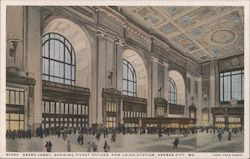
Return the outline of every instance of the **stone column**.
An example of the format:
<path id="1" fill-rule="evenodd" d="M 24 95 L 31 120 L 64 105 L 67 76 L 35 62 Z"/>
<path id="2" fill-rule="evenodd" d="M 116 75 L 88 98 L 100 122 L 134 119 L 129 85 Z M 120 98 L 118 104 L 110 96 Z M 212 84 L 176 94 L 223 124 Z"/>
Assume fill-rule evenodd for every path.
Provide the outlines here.
<path id="1" fill-rule="evenodd" d="M 120 91 L 122 92 L 123 86 L 122 80 L 123 78 L 123 59 L 122 55 L 125 50 L 124 45 L 124 40 L 122 39 L 116 39 L 115 42 L 115 58 L 116 56 L 115 65 L 115 70 L 116 80 L 114 81 L 115 85 L 115 88 Z"/>
<path id="2" fill-rule="evenodd" d="M 116 78 L 114 79 L 117 79 L 113 82 L 115 82 L 115 88 L 120 91 L 122 92 L 123 86 L 123 62 L 122 53 L 123 53 L 125 48 L 124 47 L 124 40 L 122 39 L 116 39 L 115 42 L 115 52 L 116 58 L 115 67 L 116 65 L 115 70 Z M 120 110 L 120 120 L 122 124 L 123 122 L 123 103 L 121 99 Z"/>
<path id="3" fill-rule="evenodd" d="M 163 62 L 164 70 L 164 75 L 163 90 L 163 98 L 168 101 L 169 97 L 169 92 L 168 94 L 169 86 L 169 64 L 168 64 L 165 62 Z M 169 113 L 169 107 L 167 107 L 167 117 Z"/>
<path id="4" fill-rule="evenodd" d="M 97 39 L 97 55 L 96 59 L 97 63 L 97 71 L 96 69 L 97 77 L 97 84 L 96 89 L 97 87 L 96 96 L 96 122 L 99 126 L 99 124 L 103 124 L 103 117 L 102 106 L 103 108 L 102 101 L 102 88 L 105 88 L 105 78 L 106 74 L 105 65 L 106 56 L 105 58 L 106 52 L 106 41 L 105 37 L 107 36 L 105 32 L 103 30 L 99 29 L 98 29 L 96 33 Z"/>
<path id="5" fill-rule="evenodd" d="M 151 106 L 150 110 L 151 110 L 150 112 L 152 113 L 148 114 L 148 117 L 154 117 L 155 115 L 155 111 L 154 98 L 157 97 L 158 93 L 158 64 L 159 60 L 157 58 L 153 57 L 151 57 L 151 89 L 150 87 L 151 91 Z"/>
<path id="6" fill-rule="evenodd" d="M 36 82 L 34 89 L 34 92 L 29 92 L 30 94 L 30 98 L 34 98 L 30 100 L 30 110 L 28 126 L 32 126 L 33 133 L 36 129 L 36 128 L 41 126 L 42 118 L 41 108 L 42 102 L 42 50 L 41 46 L 40 17 L 40 7 L 28 7 L 27 24 L 27 28 L 28 32 L 26 34 L 27 38 L 27 45 L 26 49 L 27 57 L 27 64 L 28 70 L 33 76 Z"/>
<path id="7" fill-rule="evenodd" d="M 168 64 L 164 62 L 163 61 L 164 71 L 164 75 L 163 90 L 163 98 L 167 100 L 168 100 L 168 95 L 169 81 L 169 69 L 168 71 L 169 67 L 169 64 Z"/>
<path id="8" fill-rule="evenodd" d="M 202 78 L 196 78 L 197 85 L 198 89 L 197 87 L 198 90 L 197 95 L 197 107 L 196 105 L 197 109 L 197 113 L 196 111 L 197 115 L 196 113 L 197 117 L 197 126 L 200 126 L 201 125 L 202 109 L 203 107 L 202 102 L 203 98 L 202 91 Z"/>
<path id="9" fill-rule="evenodd" d="M 213 119 L 212 115 L 211 110 L 212 107 L 216 107 L 216 93 L 218 93 L 217 95 L 219 96 L 219 92 L 218 92 L 216 91 L 216 87 L 218 87 L 219 87 L 219 84 L 216 86 L 216 78 L 215 80 L 216 71 L 215 62 L 211 62 L 210 67 L 210 85 L 209 92 L 208 107 L 210 109 L 209 116 L 209 125 L 212 125 L 213 124 L 213 120 L 211 119 Z M 217 90 L 219 91 L 219 88 Z"/>
<path id="10" fill-rule="evenodd" d="M 105 50 L 107 60 L 105 61 L 107 61 L 105 71 L 106 85 L 105 83 L 106 88 L 115 88 L 116 73 L 115 71 L 116 67 L 115 65 L 116 59 L 116 55 L 115 50 L 116 52 L 116 47 L 114 41 L 108 40 L 106 40 L 106 52 Z"/>
<path id="11" fill-rule="evenodd" d="M 192 77 L 193 76 L 187 73 L 186 76 L 186 94 L 187 100 L 186 98 L 187 103 L 186 104 L 187 106 L 185 110 L 184 117 L 189 117 L 189 107 L 192 103 L 192 102 L 191 98 L 194 97 L 194 101 L 196 97 L 194 95 L 194 78 Z"/>

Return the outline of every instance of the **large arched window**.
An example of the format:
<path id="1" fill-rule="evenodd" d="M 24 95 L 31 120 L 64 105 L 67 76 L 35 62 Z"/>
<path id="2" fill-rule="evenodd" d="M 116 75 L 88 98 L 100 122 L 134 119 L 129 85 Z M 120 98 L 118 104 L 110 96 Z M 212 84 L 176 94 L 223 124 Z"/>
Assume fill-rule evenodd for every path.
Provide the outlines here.
<path id="1" fill-rule="evenodd" d="M 168 102 L 175 104 L 177 104 L 177 94 L 176 85 L 173 79 L 171 78 L 169 78 L 169 99 L 170 101 Z"/>
<path id="2" fill-rule="evenodd" d="M 43 80 L 46 80 L 70 85 L 74 85 L 75 83 L 75 53 L 73 48 L 71 44 L 66 38 L 59 34 L 55 33 L 48 33 L 43 36 L 43 42 L 42 46 L 43 50 Z"/>
<path id="3" fill-rule="evenodd" d="M 136 76 L 135 69 L 133 67 L 127 60 L 123 59 L 123 94 L 125 95 L 132 96 L 136 96 L 136 91 L 137 87 Z"/>

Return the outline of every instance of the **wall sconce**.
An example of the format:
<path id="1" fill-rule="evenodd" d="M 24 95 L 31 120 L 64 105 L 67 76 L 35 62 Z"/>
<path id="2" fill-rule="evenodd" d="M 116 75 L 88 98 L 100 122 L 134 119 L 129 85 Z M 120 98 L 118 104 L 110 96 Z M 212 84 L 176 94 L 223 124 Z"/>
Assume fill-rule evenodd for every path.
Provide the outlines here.
<path id="1" fill-rule="evenodd" d="M 114 70 L 109 70 L 108 73 L 108 78 L 110 81 L 111 86 L 113 82 L 113 79 L 115 72 Z"/>
<path id="2" fill-rule="evenodd" d="M 9 56 L 14 58 L 14 63 L 16 60 L 16 51 L 18 44 L 21 40 L 19 39 L 15 36 L 13 37 L 15 38 L 7 40 L 7 43 L 11 44 L 9 46 Z"/>
<path id="3" fill-rule="evenodd" d="M 161 85 L 158 89 L 160 99 L 161 97 L 162 99 L 162 89 Z"/>

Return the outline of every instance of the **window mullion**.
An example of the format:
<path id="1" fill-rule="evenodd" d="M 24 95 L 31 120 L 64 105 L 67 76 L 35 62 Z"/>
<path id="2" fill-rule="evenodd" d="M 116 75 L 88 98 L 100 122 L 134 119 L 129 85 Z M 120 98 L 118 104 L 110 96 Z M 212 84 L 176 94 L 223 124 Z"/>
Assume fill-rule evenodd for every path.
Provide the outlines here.
<path id="1" fill-rule="evenodd" d="M 48 72 L 49 76 L 48 74 L 48 80 L 50 80 L 50 59 L 51 59 L 50 55 L 51 57 L 50 52 L 50 40 L 48 42 L 48 54 L 49 58 L 48 63 Z M 48 38 L 50 39 L 50 35 L 50 33 Z"/>
<path id="2" fill-rule="evenodd" d="M 225 77 L 223 72 L 223 101 L 225 101 L 225 90 L 224 92 L 225 86 L 224 79 Z"/>
<path id="3" fill-rule="evenodd" d="M 128 74 L 129 69 L 128 66 L 129 68 L 128 63 L 127 61 L 126 65 L 127 73 L 127 80 L 126 78 L 127 82 L 126 80 L 127 84 L 127 92 L 129 90 L 129 86 L 128 77 L 129 72 Z M 128 96 L 128 93 L 127 94 Z"/>
<path id="4" fill-rule="evenodd" d="M 63 69 L 64 67 L 63 74 L 63 83 L 65 84 L 66 83 L 65 78 L 66 78 L 65 71 L 66 73 L 65 66 L 65 61 L 66 63 L 65 57 L 66 59 L 65 54 L 65 46 L 66 48 L 65 43 L 65 37 L 64 40 L 64 44 L 63 57 L 64 55 L 63 64 Z"/>
<path id="5" fill-rule="evenodd" d="M 70 73 L 71 81 L 70 79 L 71 86 L 73 84 L 72 71 L 72 48 L 71 46 L 70 55 L 71 55 L 70 58 L 71 63 L 70 66 Z"/>
<path id="6" fill-rule="evenodd" d="M 233 77 L 232 72 L 230 72 L 230 99 L 229 100 L 233 99 L 232 98 L 232 75 Z"/>

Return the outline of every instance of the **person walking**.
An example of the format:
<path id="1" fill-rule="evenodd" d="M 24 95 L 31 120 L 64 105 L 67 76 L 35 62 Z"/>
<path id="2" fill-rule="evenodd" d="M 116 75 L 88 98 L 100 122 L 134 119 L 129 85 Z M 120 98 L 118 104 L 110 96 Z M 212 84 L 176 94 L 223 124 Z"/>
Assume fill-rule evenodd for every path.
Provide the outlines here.
<path id="1" fill-rule="evenodd" d="M 110 147 L 107 143 L 107 142 L 106 140 L 103 147 L 104 151 L 105 152 L 109 152 L 110 151 Z"/>
<path id="2" fill-rule="evenodd" d="M 84 143 L 83 138 L 83 133 L 80 133 L 77 140 L 78 140 L 78 144 L 83 145 L 83 141 Z"/>
<path id="3" fill-rule="evenodd" d="M 93 142 L 92 144 L 93 152 L 96 152 L 97 150 L 97 145 Z"/>
<path id="4" fill-rule="evenodd" d="M 97 132 L 96 137 L 96 138 L 99 142 L 100 139 L 100 135 L 101 136 L 100 132 Z"/>
<path id="5" fill-rule="evenodd" d="M 67 152 L 71 152 L 71 148 L 70 141 L 68 139 L 67 146 Z"/>
<path id="6" fill-rule="evenodd" d="M 47 152 L 49 152 L 49 145 L 47 140 L 45 146 Z"/>
<path id="7" fill-rule="evenodd" d="M 115 142 L 116 138 L 116 134 L 114 132 L 111 137 L 111 142 Z"/>
<path id="8" fill-rule="evenodd" d="M 228 136 L 228 141 L 232 140 L 231 139 L 231 135 L 232 137 L 231 131 L 229 131 Z"/>
<path id="9" fill-rule="evenodd" d="M 222 135 L 220 131 L 217 136 L 218 136 L 219 141 L 221 141 L 222 137 Z"/>
<path id="10" fill-rule="evenodd" d="M 176 138 L 173 143 L 173 149 L 177 149 L 178 148 L 179 140 L 180 139 Z"/>
<path id="11" fill-rule="evenodd" d="M 91 148 L 92 148 L 91 142 L 88 142 L 87 147 L 87 152 L 91 152 Z"/>
<path id="12" fill-rule="evenodd" d="M 48 146 L 49 150 L 48 148 L 49 151 L 47 152 L 52 152 L 52 144 L 50 140 L 48 143 L 49 147 Z"/>
<path id="13" fill-rule="evenodd" d="M 52 143 L 50 141 L 46 141 L 45 147 L 47 152 L 51 152 L 52 150 Z"/>

